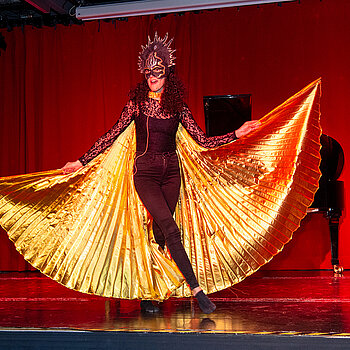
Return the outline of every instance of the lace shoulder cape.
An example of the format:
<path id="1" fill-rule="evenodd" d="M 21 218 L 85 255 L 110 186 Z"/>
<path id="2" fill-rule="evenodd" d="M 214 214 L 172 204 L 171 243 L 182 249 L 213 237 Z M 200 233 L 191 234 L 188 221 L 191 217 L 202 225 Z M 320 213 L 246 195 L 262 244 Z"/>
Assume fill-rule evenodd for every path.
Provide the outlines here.
<path id="1" fill-rule="evenodd" d="M 247 136 L 223 146 L 208 150 L 198 145 L 180 125 L 177 135 L 177 149 L 181 165 L 182 186 L 175 216 L 182 233 L 183 242 L 201 287 L 209 294 L 231 286 L 253 273 L 277 254 L 290 239 L 304 217 L 318 187 L 320 154 L 320 138 L 319 112 L 320 80 L 308 86 L 261 119 L 261 128 Z M 167 251 L 161 251 L 153 238 L 151 220 L 139 199 L 133 186 L 132 169 L 135 145 L 134 127 L 133 122 L 117 139 L 112 146 L 74 174 L 62 175 L 59 170 L 0 178 L 0 223 L 25 259 L 47 276 L 68 287 L 81 292 L 119 298 L 165 299 L 170 296 L 189 296 L 190 292 L 176 266 Z"/>

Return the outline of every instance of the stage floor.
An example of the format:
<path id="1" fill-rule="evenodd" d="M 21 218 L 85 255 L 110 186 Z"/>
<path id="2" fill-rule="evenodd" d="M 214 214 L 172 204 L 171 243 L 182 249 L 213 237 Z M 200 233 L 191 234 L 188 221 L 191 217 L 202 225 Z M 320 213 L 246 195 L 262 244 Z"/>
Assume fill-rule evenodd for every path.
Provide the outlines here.
<path id="1" fill-rule="evenodd" d="M 344 277 L 333 277 L 332 271 L 268 271 L 257 273 L 230 289 L 212 295 L 212 300 L 217 304 L 217 310 L 209 315 L 202 314 L 194 299 L 169 299 L 160 305 L 161 312 L 156 315 L 145 315 L 140 312 L 139 301 L 116 300 L 82 294 L 68 289 L 36 272 L 28 273 L 0 273 L 0 340 L 4 338 L 5 333 L 9 334 L 14 331 L 100 331 L 118 333 L 177 333 L 253 335 L 295 335 L 320 336 L 347 339 L 350 348 L 350 280 L 345 270 Z"/>

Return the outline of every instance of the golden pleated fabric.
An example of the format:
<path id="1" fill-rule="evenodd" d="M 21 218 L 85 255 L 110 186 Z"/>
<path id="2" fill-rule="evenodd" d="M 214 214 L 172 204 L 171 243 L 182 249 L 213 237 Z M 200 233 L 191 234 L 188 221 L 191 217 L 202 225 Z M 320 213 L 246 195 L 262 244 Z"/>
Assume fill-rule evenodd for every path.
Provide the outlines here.
<path id="1" fill-rule="evenodd" d="M 320 81 L 318 79 L 261 119 L 261 127 L 249 135 L 224 146 L 208 150 L 197 145 L 180 125 L 177 136 L 177 146 L 181 167 L 182 186 L 175 216 L 183 236 L 183 243 L 200 284 L 206 292 L 211 293 L 228 287 L 244 279 L 277 254 L 290 239 L 304 217 L 318 187 L 320 154 L 320 136 L 319 113 Z M 135 131 L 132 123 L 109 149 L 74 174 L 62 175 L 59 170 L 0 178 L 0 223 L 24 258 L 46 275 L 68 287 L 83 292 L 118 298 L 164 299 L 170 296 L 189 296 L 190 292 L 175 264 L 167 252 L 162 252 L 154 241 L 151 220 L 139 199 L 133 185 L 133 161 L 135 149 Z"/>

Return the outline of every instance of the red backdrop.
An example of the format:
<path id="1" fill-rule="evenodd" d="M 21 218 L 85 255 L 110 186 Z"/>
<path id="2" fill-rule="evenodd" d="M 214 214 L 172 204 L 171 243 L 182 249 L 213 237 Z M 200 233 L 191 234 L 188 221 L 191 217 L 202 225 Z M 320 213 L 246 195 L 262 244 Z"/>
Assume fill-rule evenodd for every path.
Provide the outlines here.
<path id="1" fill-rule="evenodd" d="M 347 123 L 347 99 L 350 94 L 350 51 L 349 47 L 350 27 L 348 17 L 350 2 L 346 0 L 302 0 L 294 3 L 272 4 L 208 11 L 199 14 L 169 15 L 158 21 L 151 16 L 130 18 L 127 22 L 93 22 L 75 26 L 37 29 L 32 27 L 16 28 L 11 32 L 1 31 L 9 45 L 0 57 L 0 176 L 30 172 L 61 167 L 67 161 L 76 159 L 89 148 L 94 141 L 113 124 L 126 101 L 129 88 L 141 79 L 136 67 L 140 45 L 145 43 L 147 35 L 157 31 L 161 35 L 167 32 L 175 38 L 178 72 L 188 88 L 188 102 L 199 124 L 204 128 L 202 95 L 251 93 L 253 97 L 253 119 L 261 117 L 317 77 L 323 77 L 322 124 L 324 132 L 340 142 L 346 155 L 350 147 Z M 266 268 L 330 268 L 330 247 L 326 220 L 319 215 L 306 218 L 292 241 Z M 0 231 L 0 270 L 22 270 L 28 267 L 9 242 L 5 233 Z M 340 258 L 345 267 L 350 268 L 350 254 L 346 248 L 350 241 L 350 221 L 345 210 L 340 231 Z M 349 168 L 345 165 L 342 177 L 347 190 L 350 175 Z"/>

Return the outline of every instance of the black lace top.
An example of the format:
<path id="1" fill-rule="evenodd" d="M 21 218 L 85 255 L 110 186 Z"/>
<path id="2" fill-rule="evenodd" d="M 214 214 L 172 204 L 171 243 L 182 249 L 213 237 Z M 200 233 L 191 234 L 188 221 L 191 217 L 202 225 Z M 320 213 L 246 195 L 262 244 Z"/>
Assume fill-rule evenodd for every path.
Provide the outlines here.
<path id="1" fill-rule="evenodd" d="M 147 152 L 155 152 L 159 153 L 175 151 L 176 147 L 175 138 L 179 123 L 181 123 L 195 141 L 200 145 L 207 148 L 213 148 L 237 139 L 234 131 L 221 136 L 208 137 L 199 127 L 195 121 L 189 109 L 185 104 L 182 111 L 175 116 L 164 113 L 158 101 L 153 99 L 149 99 L 139 106 L 130 101 L 126 105 L 123 110 L 120 117 L 113 127 L 97 140 L 93 146 L 79 159 L 82 164 L 85 165 L 99 154 L 111 146 L 116 139 L 129 125 L 134 119 L 136 130 L 136 150 L 140 152 L 144 152 L 147 146 Z"/>

